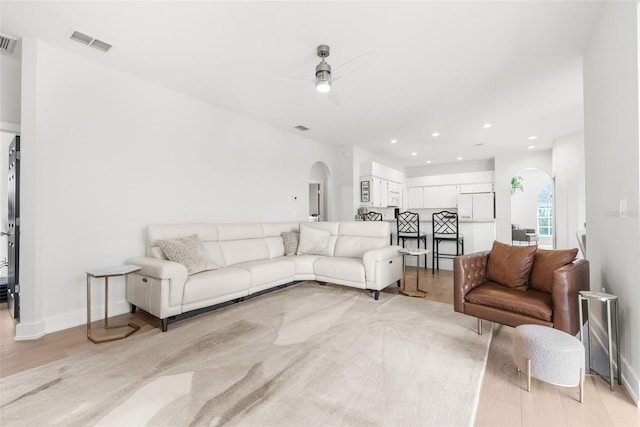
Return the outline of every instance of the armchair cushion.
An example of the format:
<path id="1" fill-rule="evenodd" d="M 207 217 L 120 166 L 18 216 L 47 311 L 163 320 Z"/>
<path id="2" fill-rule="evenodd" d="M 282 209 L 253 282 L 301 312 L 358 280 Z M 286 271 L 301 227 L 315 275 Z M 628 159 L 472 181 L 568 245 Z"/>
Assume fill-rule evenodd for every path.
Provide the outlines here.
<path id="1" fill-rule="evenodd" d="M 487 279 L 510 288 L 523 291 L 527 290 L 530 271 L 534 260 L 534 255 L 537 249 L 537 245 L 527 246 L 512 246 L 494 240 L 492 249 L 489 255 L 487 266 Z"/>
<path id="2" fill-rule="evenodd" d="M 538 249 L 535 253 L 533 267 L 532 265 L 529 282 L 531 289 L 552 293 L 553 274 L 556 270 L 573 261 L 577 255 L 578 249 L 574 248 L 575 249 L 549 250 Z"/>
<path id="3" fill-rule="evenodd" d="M 465 296 L 465 300 L 471 303 L 493 307 L 529 316 L 546 321 L 552 322 L 552 303 L 550 294 L 533 290 L 528 290 L 526 299 L 522 299 L 522 292 L 518 290 L 509 288 L 496 283 L 486 282 L 485 284 L 472 290 Z"/>

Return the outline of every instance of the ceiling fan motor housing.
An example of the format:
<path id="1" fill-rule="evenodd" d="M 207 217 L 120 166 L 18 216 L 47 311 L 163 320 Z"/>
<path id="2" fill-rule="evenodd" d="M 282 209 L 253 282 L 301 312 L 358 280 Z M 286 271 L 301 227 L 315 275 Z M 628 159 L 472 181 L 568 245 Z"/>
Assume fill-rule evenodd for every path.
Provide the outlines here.
<path id="1" fill-rule="evenodd" d="M 330 53 L 330 49 L 328 45 L 321 45 L 317 46 L 317 56 L 324 58 L 328 57 Z"/>

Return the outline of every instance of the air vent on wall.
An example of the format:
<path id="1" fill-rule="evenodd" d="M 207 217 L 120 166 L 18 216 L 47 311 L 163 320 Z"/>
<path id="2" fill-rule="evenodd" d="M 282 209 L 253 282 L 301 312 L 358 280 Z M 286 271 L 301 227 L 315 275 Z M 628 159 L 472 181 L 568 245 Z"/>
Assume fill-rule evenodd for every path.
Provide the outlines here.
<path id="1" fill-rule="evenodd" d="M 12 52 L 16 42 L 16 39 L 2 34 L 0 34 L 0 51 L 3 52 L 10 53 Z"/>
<path id="2" fill-rule="evenodd" d="M 294 127 L 296 129 L 300 131 L 307 131 L 310 129 L 302 125 L 298 125 Z"/>
<path id="3" fill-rule="evenodd" d="M 104 52 L 108 52 L 111 49 L 112 45 L 76 30 L 75 30 L 70 33 L 69 38 L 80 43 L 94 48 Z"/>

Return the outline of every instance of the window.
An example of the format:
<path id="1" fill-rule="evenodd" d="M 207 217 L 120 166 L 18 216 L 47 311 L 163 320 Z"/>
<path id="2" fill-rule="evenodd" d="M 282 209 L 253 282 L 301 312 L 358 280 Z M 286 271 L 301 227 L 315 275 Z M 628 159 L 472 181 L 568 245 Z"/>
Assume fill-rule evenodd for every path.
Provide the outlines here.
<path id="1" fill-rule="evenodd" d="M 551 188 L 551 184 L 547 184 L 538 192 L 537 199 L 537 214 L 538 232 L 540 236 L 553 236 L 553 202 Z"/>

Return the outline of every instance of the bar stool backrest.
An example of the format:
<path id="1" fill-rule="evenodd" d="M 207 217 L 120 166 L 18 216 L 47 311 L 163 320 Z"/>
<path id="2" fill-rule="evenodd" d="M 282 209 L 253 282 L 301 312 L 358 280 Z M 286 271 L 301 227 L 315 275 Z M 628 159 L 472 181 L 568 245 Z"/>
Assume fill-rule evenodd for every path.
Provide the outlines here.
<path id="1" fill-rule="evenodd" d="M 432 213 L 433 233 L 434 236 L 439 235 L 448 235 L 452 237 L 456 236 L 457 237 L 459 233 L 458 222 L 458 214 L 453 212 L 445 211 L 440 211 L 442 212 Z"/>
<path id="2" fill-rule="evenodd" d="M 366 221 L 383 221 L 383 217 L 382 213 L 375 212 L 373 211 L 367 212 L 369 213 L 363 215 L 363 220 Z"/>
<path id="3" fill-rule="evenodd" d="M 415 234 L 415 237 L 418 238 L 420 234 L 419 218 L 419 214 L 408 211 L 406 211 L 399 214 L 397 218 L 397 228 L 398 234 Z"/>

